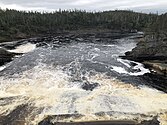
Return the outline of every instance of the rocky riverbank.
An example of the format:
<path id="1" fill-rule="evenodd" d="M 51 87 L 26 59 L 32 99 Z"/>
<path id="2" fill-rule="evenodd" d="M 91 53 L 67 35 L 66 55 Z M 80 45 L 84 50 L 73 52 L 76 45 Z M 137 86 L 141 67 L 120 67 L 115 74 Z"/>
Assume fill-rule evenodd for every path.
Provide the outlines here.
<path id="1" fill-rule="evenodd" d="M 156 71 L 157 71 L 158 74 L 165 75 L 166 77 L 167 73 L 167 40 L 166 38 L 157 40 L 157 39 L 148 38 L 147 36 L 137 44 L 137 48 L 136 46 L 132 51 L 128 52 L 125 53 L 125 56 L 122 57 L 124 58 L 135 61 L 141 62 L 147 66 L 147 67 Z"/>
<path id="2" fill-rule="evenodd" d="M 146 64 L 144 65 L 150 68 L 152 68 L 157 72 L 160 74 L 165 75 L 167 75 L 167 60 L 163 61 L 158 60 L 155 60 L 151 61 L 145 61 L 142 63 Z"/>

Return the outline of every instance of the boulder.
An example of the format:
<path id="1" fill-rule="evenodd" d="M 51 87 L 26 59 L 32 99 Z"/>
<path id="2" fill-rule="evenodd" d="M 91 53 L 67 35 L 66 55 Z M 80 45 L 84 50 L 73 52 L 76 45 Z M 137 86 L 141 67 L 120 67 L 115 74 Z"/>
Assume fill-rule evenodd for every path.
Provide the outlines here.
<path id="1" fill-rule="evenodd" d="M 85 82 L 84 84 L 83 82 L 82 89 L 83 89 L 87 91 L 92 91 L 97 87 L 100 85 L 97 83 L 93 83 Z"/>

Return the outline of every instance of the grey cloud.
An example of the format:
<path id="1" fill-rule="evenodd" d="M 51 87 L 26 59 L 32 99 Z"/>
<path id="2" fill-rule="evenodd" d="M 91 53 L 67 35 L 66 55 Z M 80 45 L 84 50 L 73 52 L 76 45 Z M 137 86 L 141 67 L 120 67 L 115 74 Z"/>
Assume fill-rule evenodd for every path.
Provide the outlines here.
<path id="1" fill-rule="evenodd" d="M 105 10 L 124 9 L 130 9 L 138 11 L 149 12 L 149 11 L 154 12 L 158 11 L 163 12 L 167 11 L 167 7 L 166 9 L 167 4 L 167 0 L 156 0 L 158 1 L 152 0 L 111 0 L 41 0 L 1 0 L 0 3 L 0 7 L 5 8 L 19 9 L 24 10 L 24 7 L 26 11 L 27 10 L 31 9 L 32 10 L 42 10 L 51 11 L 59 9 L 59 8 L 64 9 L 72 9 L 77 8 L 75 9 L 93 10 L 97 10 L 97 11 L 101 10 Z M 3 6 L 5 7 L 2 7 Z"/>
<path id="2" fill-rule="evenodd" d="M 43 1 L 39 0 L 1 0 L 2 3 L 7 4 L 26 4 L 33 3 L 31 4 L 36 3 L 40 3 L 38 4 L 42 3 L 46 3 L 44 2 L 51 3 L 68 3 L 73 1 L 75 0 L 41 0 Z"/>

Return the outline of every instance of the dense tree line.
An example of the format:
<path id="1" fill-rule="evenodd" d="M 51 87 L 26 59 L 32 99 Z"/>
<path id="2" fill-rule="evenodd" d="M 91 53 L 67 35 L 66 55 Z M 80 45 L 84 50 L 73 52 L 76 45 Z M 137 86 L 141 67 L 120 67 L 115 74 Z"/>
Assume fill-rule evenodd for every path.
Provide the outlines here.
<path id="1" fill-rule="evenodd" d="M 145 31 L 150 34 L 150 32 L 153 36 L 155 38 L 159 40 L 160 39 L 161 40 L 162 39 L 166 39 L 167 37 L 167 13 L 165 14 L 163 14 L 157 17 L 151 25 L 149 25 Z"/>
<path id="2" fill-rule="evenodd" d="M 11 39 L 19 38 L 26 36 L 31 36 L 37 34 L 44 34 L 58 32 L 67 30 L 90 29 L 109 29 L 113 30 L 130 31 L 135 29 L 138 30 L 157 31 L 157 27 L 159 31 L 160 30 L 164 30 L 164 27 L 167 27 L 167 14 L 162 15 L 158 16 L 157 14 L 148 14 L 138 13 L 130 11 L 125 11 L 117 10 L 113 11 L 95 12 L 88 12 L 80 10 L 69 10 L 67 11 L 61 10 L 50 13 L 44 12 L 45 13 L 35 12 L 27 12 L 23 11 L 11 10 L 8 9 L 4 10 L 0 9 L 0 41 L 2 41 L 10 38 Z"/>

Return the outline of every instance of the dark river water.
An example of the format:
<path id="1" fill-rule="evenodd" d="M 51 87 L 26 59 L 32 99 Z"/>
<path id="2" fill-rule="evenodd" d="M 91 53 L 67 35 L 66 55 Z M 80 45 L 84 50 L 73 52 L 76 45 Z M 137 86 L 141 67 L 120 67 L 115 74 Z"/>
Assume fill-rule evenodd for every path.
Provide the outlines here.
<path id="1" fill-rule="evenodd" d="M 148 86 L 149 82 L 141 77 L 143 74 L 151 72 L 148 69 L 144 68 L 142 64 L 135 62 L 118 58 L 122 55 L 136 46 L 136 43 L 132 36 L 115 40 L 111 43 L 76 42 L 57 48 L 48 47 L 46 48 L 42 47 L 34 48 L 35 45 L 27 44 L 23 47 L 33 48 L 32 51 L 24 54 L 24 55 L 14 59 L 13 61 L 0 68 L 0 124 L 7 125 L 5 124 L 14 125 L 22 125 L 24 124 L 33 125 L 37 124 L 48 116 L 54 116 L 50 119 L 52 123 L 59 122 L 99 120 L 137 120 L 138 121 L 151 119 L 154 116 L 158 115 L 161 123 L 166 123 L 161 115 L 167 111 L 167 94 Z M 65 117 L 65 115 L 69 115 L 69 117 Z"/>

